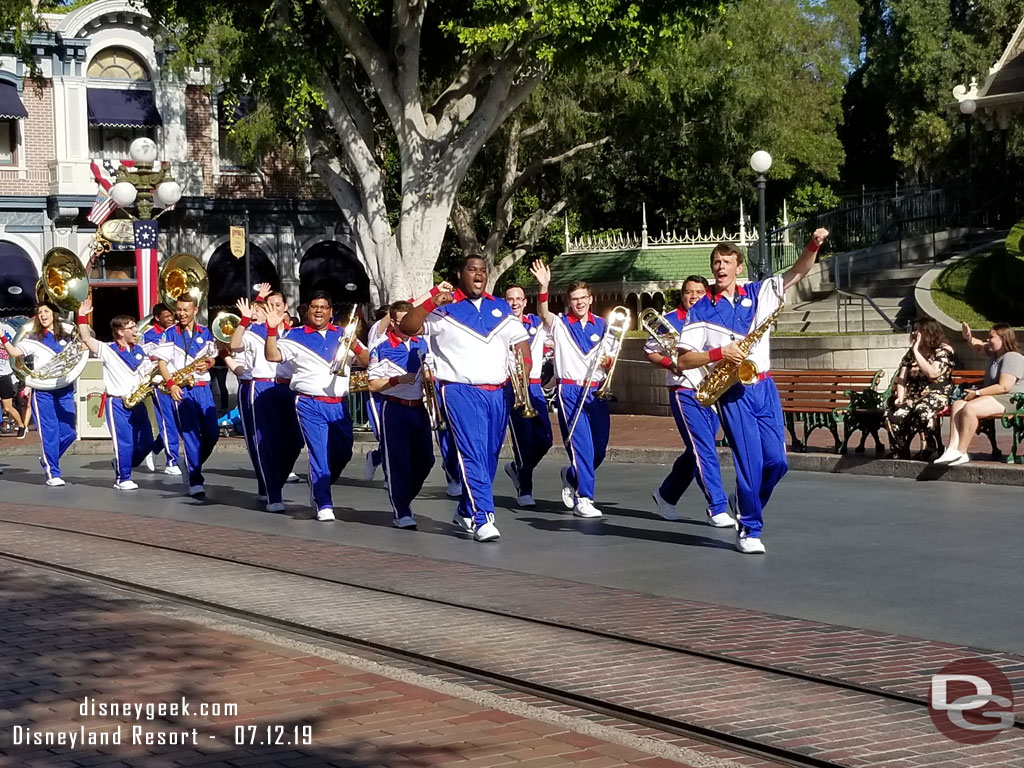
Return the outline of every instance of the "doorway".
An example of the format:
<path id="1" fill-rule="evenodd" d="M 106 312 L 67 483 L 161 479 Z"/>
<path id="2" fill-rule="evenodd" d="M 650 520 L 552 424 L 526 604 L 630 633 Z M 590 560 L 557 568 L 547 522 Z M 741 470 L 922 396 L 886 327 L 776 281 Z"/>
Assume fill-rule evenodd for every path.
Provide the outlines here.
<path id="1" fill-rule="evenodd" d="M 110 322 L 115 316 L 123 314 L 136 318 L 138 310 L 138 295 L 136 282 L 132 281 L 127 283 L 100 285 L 93 284 L 91 288 L 93 303 L 92 326 L 94 334 L 99 340 L 106 342 L 113 341 Z"/>

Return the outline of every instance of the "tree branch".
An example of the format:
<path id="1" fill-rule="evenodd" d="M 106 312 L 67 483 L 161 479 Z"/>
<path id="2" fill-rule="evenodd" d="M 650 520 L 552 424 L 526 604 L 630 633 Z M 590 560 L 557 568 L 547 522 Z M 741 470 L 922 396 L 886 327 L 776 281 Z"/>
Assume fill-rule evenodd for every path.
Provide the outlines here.
<path id="1" fill-rule="evenodd" d="M 543 170 L 562 163 L 583 152 L 607 144 L 611 139 L 610 135 L 600 139 L 578 145 L 558 155 L 535 161 L 525 168 L 507 187 L 503 186 L 503 195 L 498 205 L 499 209 L 528 181 Z"/>
<path id="2" fill-rule="evenodd" d="M 547 210 L 539 209 L 530 216 L 520 229 L 520 239 L 490 271 L 488 283 L 491 290 L 503 274 L 534 249 L 537 242 L 551 223 L 565 208 L 567 204 L 566 199 L 561 199 Z"/>
<path id="3" fill-rule="evenodd" d="M 457 125 L 461 122 L 460 117 L 463 113 L 465 103 L 478 89 L 485 76 L 492 71 L 490 64 L 482 58 L 469 57 L 465 59 L 449 85 L 438 97 L 426 112 L 435 125 L 434 136 L 440 140 L 448 140 Z"/>
<path id="4" fill-rule="evenodd" d="M 416 129 L 422 137 L 427 138 L 427 128 L 423 109 L 420 82 L 420 46 L 423 20 L 427 0 L 394 0 L 395 21 L 397 30 L 397 43 L 395 47 L 396 77 L 405 117 Z"/>
<path id="5" fill-rule="evenodd" d="M 451 211 L 450 220 L 459 242 L 460 247 L 464 253 L 479 252 L 483 250 L 475 229 L 475 212 L 471 209 L 467 209 L 456 200 Z"/>

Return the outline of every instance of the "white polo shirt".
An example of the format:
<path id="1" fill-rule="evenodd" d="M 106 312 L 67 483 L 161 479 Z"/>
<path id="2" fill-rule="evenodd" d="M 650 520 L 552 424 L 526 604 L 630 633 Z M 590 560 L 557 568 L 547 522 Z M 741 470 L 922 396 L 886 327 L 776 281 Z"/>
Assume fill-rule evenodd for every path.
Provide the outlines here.
<path id="1" fill-rule="evenodd" d="M 172 375 L 197 359 L 205 355 L 216 357 L 217 353 L 216 343 L 209 329 L 196 324 L 191 332 L 183 332 L 180 326 L 176 324 L 165 330 L 153 351 L 152 356 L 167 363 L 168 368 Z M 198 383 L 209 383 L 210 375 L 208 371 L 195 373 L 194 380 Z"/>
<path id="2" fill-rule="evenodd" d="M 286 362 L 278 363 L 268 361 L 266 357 L 266 333 L 267 327 L 265 323 L 249 325 L 242 336 L 243 351 L 240 359 L 247 373 L 248 377 L 254 380 L 264 380 L 291 379 L 293 373 L 291 364 Z"/>
<path id="3" fill-rule="evenodd" d="M 330 368 L 344 333 L 342 329 L 331 324 L 319 331 L 308 325 L 292 328 L 277 340 L 277 345 L 284 362 L 288 364 L 291 374 L 291 389 L 299 394 L 314 397 L 347 397 L 349 388 L 348 366 L 344 370 L 344 375 L 336 376 L 331 373 Z"/>
<path id="4" fill-rule="evenodd" d="M 103 365 L 102 375 L 107 395 L 114 397 L 124 397 L 129 395 L 141 385 L 143 374 L 150 371 L 149 359 L 142 347 L 137 344 L 127 348 L 120 347 L 116 342 L 100 343 L 97 355 Z"/>
<path id="5" fill-rule="evenodd" d="M 606 331 L 607 323 L 604 318 L 589 313 L 585 318 L 578 319 L 570 315 L 561 314 L 557 316 L 552 331 L 555 349 L 555 365 L 558 377 L 562 380 L 569 380 L 582 384 L 587 378 L 595 357 L 603 357 L 614 353 L 617 343 Z M 594 384 L 602 382 L 606 376 L 606 370 L 598 363 L 593 379 Z"/>

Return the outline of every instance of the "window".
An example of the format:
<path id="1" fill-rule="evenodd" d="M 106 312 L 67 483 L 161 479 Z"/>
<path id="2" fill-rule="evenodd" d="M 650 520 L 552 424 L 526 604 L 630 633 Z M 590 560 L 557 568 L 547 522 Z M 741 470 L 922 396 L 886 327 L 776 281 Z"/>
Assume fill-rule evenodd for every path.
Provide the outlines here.
<path id="1" fill-rule="evenodd" d="M 155 127 L 115 127 L 89 126 L 89 151 L 92 158 L 118 162 L 129 157 L 129 148 L 132 141 L 140 137 L 148 137 L 158 142 Z"/>
<path id="2" fill-rule="evenodd" d="M 0 120 L 0 167 L 5 166 L 16 166 L 18 163 L 18 151 L 19 135 L 18 120 Z"/>
<path id="3" fill-rule="evenodd" d="M 219 169 L 222 171 L 238 171 L 244 169 L 244 164 L 241 158 L 241 154 L 236 147 L 229 134 L 229 129 L 222 120 L 218 127 L 218 149 Z"/>
<path id="4" fill-rule="evenodd" d="M 149 71 L 142 58 L 135 53 L 125 48 L 119 47 L 112 47 L 103 50 L 96 55 L 90 63 L 87 72 L 88 77 L 130 81 L 150 81 Z"/>

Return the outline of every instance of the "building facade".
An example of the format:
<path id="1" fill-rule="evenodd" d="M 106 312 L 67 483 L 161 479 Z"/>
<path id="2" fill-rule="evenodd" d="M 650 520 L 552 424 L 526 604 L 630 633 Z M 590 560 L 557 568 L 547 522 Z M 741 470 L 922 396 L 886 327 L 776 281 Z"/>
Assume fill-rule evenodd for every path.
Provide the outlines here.
<path id="1" fill-rule="evenodd" d="M 283 290 L 294 307 L 312 290 L 328 289 L 336 303 L 374 301 L 364 262 L 339 210 L 315 179 L 304 174 L 285 152 L 264 161 L 257 174 L 240 166 L 226 134 L 240 107 L 226 109 L 217 90 L 203 84 L 201 71 L 184 80 L 169 73 L 152 22 L 144 10 L 124 0 L 99 0 L 64 14 L 43 14 L 49 32 L 32 43 L 44 80 L 41 85 L 28 78 L 29 66 L 12 56 L 0 56 L 0 316 L 31 313 L 40 265 L 48 249 L 68 247 L 87 265 L 97 228 L 87 218 L 99 190 L 91 164 L 96 163 L 107 177 L 127 156 L 131 141 L 143 135 L 153 139 L 184 193 L 175 209 L 160 215 L 159 259 L 184 251 L 202 260 L 210 279 L 209 310 L 229 307 L 246 292 L 244 260 L 233 257 L 228 243 L 230 225 L 248 222 L 252 283 L 268 282 Z M 129 243 L 91 262 L 89 273 L 97 313 L 93 320 L 98 332 L 107 326 L 103 319 L 124 312 L 134 315 L 138 300 L 134 253 Z"/>

